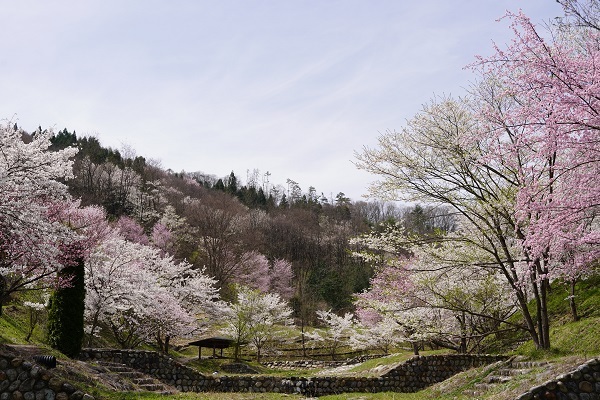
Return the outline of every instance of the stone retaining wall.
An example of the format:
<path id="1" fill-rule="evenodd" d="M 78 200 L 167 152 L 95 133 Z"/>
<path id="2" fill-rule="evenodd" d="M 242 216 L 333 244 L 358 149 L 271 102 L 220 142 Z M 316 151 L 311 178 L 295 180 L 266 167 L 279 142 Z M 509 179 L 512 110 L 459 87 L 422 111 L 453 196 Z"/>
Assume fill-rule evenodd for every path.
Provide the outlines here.
<path id="1" fill-rule="evenodd" d="M 573 372 L 559 376 L 555 379 L 533 388 L 516 399 L 518 400 L 546 399 L 569 400 L 596 400 L 600 399 L 600 357 L 589 361 L 579 367 Z"/>
<path id="2" fill-rule="evenodd" d="M 286 370 L 307 369 L 334 368 L 339 366 L 348 365 L 349 363 L 345 361 L 330 361 L 308 360 L 297 360 L 293 361 L 272 361 L 263 363 L 266 367 L 274 369 Z"/>
<path id="3" fill-rule="evenodd" d="M 270 392 L 295 393 L 312 396 L 350 392 L 379 392 L 383 391 L 414 392 L 446 379 L 460 371 L 506 359 L 502 356 L 478 355 L 447 355 L 414 357 L 384 375 L 375 378 L 343 377 L 284 378 L 268 376 L 206 376 L 156 352 L 127 350 L 102 350 L 86 349 L 82 354 L 82 358 L 92 361 L 107 361 L 125 364 L 153 376 L 182 391 L 205 392 Z M 0 400 L 94 400 L 92 396 L 84 393 L 34 362 L 10 355 L 0 355 Z M 546 399 L 571 400 L 589 400 L 600 399 L 600 359 L 593 359 L 582 365 L 574 371 L 532 389 L 520 396 L 517 400 Z"/>
<path id="4" fill-rule="evenodd" d="M 385 355 L 364 355 L 349 359 L 345 361 L 332 361 L 310 360 L 279 361 L 269 361 L 262 364 L 268 367 L 275 369 L 289 370 L 296 369 L 308 369 L 331 368 L 348 365 L 358 364 L 371 359 L 385 357 Z"/>
<path id="5" fill-rule="evenodd" d="M 441 382 L 460 372 L 473 368 L 482 366 L 508 359 L 506 356 L 492 355 L 457 354 L 451 355 L 415 356 L 383 375 L 382 377 L 392 381 L 390 385 L 395 388 L 394 391 L 407 392 L 414 392 L 425 388 L 435 383 Z"/>
<path id="6" fill-rule="evenodd" d="M 312 396 L 351 392 L 379 392 L 383 391 L 414 392 L 441 381 L 457 373 L 470 368 L 489 364 L 507 358 L 503 356 L 483 355 L 458 355 L 416 356 L 382 376 L 373 378 L 359 377 L 319 377 L 303 378 L 299 377 L 287 378 L 264 376 L 236 376 L 204 375 L 156 352 L 128 350 L 85 349 L 80 357 L 85 360 L 115 362 L 125 364 L 157 378 L 181 391 L 201 392 L 205 391 L 224 392 L 267 392 L 296 393 Z"/>
<path id="7" fill-rule="evenodd" d="M 94 400 L 94 397 L 79 390 L 70 384 L 55 376 L 49 371 L 33 362 L 26 361 L 19 357 L 0 355 L 0 400 Z"/>

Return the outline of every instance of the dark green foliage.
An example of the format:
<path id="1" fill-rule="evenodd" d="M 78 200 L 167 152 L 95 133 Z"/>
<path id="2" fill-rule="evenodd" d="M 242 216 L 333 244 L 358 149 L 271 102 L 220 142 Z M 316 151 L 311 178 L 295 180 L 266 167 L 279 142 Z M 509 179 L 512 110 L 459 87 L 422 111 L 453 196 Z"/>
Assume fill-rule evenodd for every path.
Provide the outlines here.
<path id="1" fill-rule="evenodd" d="M 238 188 L 238 183 L 237 178 L 232 170 L 227 180 L 226 192 L 230 194 L 235 196 L 237 194 Z"/>
<path id="2" fill-rule="evenodd" d="M 50 139 L 52 144 L 50 150 L 60 150 L 77 144 L 77 136 L 74 130 L 73 133 L 69 133 L 66 128 L 56 134 Z"/>
<path id="3" fill-rule="evenodd" d="M 51 297 L 48 313 L 48 341 L 51 346 L 70 357 L 74 357 L 78 355 L 81 349 L 84 333 L 85 284 L 84 281 L 84 266 L 83 259 L 79 258 L 75 263 L 64 268 L 59 274 L 60 278 L 65 279 L 70 279 L 70 283 L 69 287 L 58 288 Z"/>
<path id="4" fill-rule="evenodd" d="M 253 187 L 242 186 L 237 192 L 237 196 L 241 203 L 252 209 L 260 208 L 261 209 L 267 209 L 267 200 L 265 196 L 262 188 L 257 189 Z"/>
<path id="5" fill-rule="evenodd" d="M 222 179 L 218 179 L 218 180 L 214 186 L 214 189 L 220 191 L 225 191 L 225 186 Z"/>
<path id="6" fill-rule="evenodd" d="M 288 204 L 287 198 L 285 194 L 283 194 L 283 195 L 280 202 L 279 207 L 284 209 L 289 207 L 289 202 Z"/>
<path id="7" fill-rule="evenodd" d="M 102 147 L 98 139 L 93 137 L 83 137 L 77 141 L 80 150 L 78 157 L 82 158 L 86 156 L 90 158 L 91 161 L 97 164 L 101 164 L 105 162 L 110 162 L 122 168 L 124 167 L 124 161 L 119 151 Z"/>

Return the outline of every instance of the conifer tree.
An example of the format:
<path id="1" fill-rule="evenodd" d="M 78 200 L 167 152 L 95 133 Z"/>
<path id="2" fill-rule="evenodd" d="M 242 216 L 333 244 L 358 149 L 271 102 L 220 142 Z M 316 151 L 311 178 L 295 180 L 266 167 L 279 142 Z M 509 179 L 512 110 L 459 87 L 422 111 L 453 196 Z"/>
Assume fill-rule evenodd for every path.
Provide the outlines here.
<path id="1" fill-rule="evenodd" d="M 81 350 L 84 332 L 85 289 L 84 270 L 84 264 L 83 257 L 78 257 L 59 272 L 59 280 L 68 280 L 70 285 L 58 288 L 51 297 L 48 313 L 48 340 L 50 345 L 61 352 L 70 357 L 74 357 L 78 355 Z"/>

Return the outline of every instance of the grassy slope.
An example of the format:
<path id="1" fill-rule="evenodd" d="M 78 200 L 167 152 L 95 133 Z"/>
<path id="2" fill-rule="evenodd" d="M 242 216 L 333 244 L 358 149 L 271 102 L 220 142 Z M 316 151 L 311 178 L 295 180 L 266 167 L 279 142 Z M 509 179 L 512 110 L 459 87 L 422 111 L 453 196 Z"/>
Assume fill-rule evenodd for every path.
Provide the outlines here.
<path id="1" fill-rule="evenodd" d="M 578 284 L 577 299 L 581 321 L 571 322 L 568 303 L 565 299 L 568 294 L 566 288 L 554 285 L 549 301 L 552 325 L 551 334 L 552 350 L 545 352 L 535 350 L 530 342 L 526 343 L 513 352 L 536 359 L 552 360 L 552 367 L 534 371 L 483 395 L 477 398 L 498 400 L 514 398 L 531 387 L 573 369 L 587 359 L 600 356 L 600 275 Z M 465 372 L 423 391 L 413 394 L 391 393 L 367 394 L 346 394 L 322 397 L 329 400 L 350 399 L 390 399 L 401 400 L 424 399 L 470 399 L 477 383 L 493 371 L 494 367 L 483 367 Z M 15 344 L 23 344 L 28 326 L 27 315 L 18 307 L 8 306 L 0 320 L 0 343 Z M 277 399 L 302 398 L 298 396 L 271 393 L 267 394 L 251 394 L 212 393 L 208 394 L 180 394 L 166 397 L 176 399 L 209 399 L 216 400 Z M 127 400 L 132 399 L 164 399 L 165 396 L 151 393 L 116 393 L 107 391 L 100 385 L 94 384 L 84 376 L 73 375 L 74 380 L 83 381 L 87 389 L 98 398 Z M 386 358 L 371 360 L 343 373 L 348 374 L 367 375 L 372 374 L 374 369 L 384 369 L 386 365 L 402 361 L 410 357 L 411 353 L 404 353 Z M 30 343 L 43 346 L 44 334 L 42 327 L 37 327 Z M 261 372 L 284 376 L 299 375 L 300 371 L 270 371 L 263 368 Z M 204 372 L 215 369 L 217 365 L 202 365 Z"/>

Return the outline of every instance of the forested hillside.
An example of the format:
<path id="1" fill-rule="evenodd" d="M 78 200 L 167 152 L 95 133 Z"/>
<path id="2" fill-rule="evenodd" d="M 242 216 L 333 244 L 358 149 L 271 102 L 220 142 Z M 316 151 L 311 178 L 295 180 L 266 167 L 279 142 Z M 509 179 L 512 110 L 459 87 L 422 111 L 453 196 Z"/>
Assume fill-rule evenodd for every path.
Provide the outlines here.
<path id="1" fill-rule="evenodd" d="M 32 168 L 22 165 L 13 171 L 15 182 L 39 180 L 46 167 L 44 157 L 59 158 L 64 162 L 52 177 L 63 183 L 49 181 L 46 191 L 58 197 L 49 204 L 43 192 L 35 192 L 22 207 L 34 207 L 40 218 L 56 208 L 49 223 L 70 227 L 75 237 L 67 239 L 52 236 L 44 248 L 54 245 L 57 250 L 74 246 L 81 249 L 59 257 L 54 268 L 39 270 L 44 258 L 20 260 L 18 254 L 26 248 L 35 250 L 40 243 L 27 243 L 31 239 L 15 235 L 15 249 L 5 240 L 6 254 L 15 254 L 15 261 L 25 261 L 32 265 L 25 275 L 4 274 L 3 304 L 16 300 L 38 305 L 54 289 L 70 284 L 54 281 L 54 274 L 64 265 L 76 264 L 85 258 L 87 343 L 92 344 L 99 331 L 109 332 L 121 346 L 132 347 L 149 340 L 166 349 L 171 336 L 191 336 L 216 328 L 209 320 L 218 321 L 228 309 L 225 305 L 252 290 L 278 296 L 277 304 L 290 307 L 290 322 L 302 327 L 320 325 L 317 311 L 329 310 L 338 314 L 354 311 L 353 296 L 369 287 L 374 264 L 354 255 L 363 245 L 351 245 L 351 239 L 385 224 L 403 223 L 407 232 L 423 235 L 451 228 L 452 219 L 433 208 L 403 208 L 384 202 L 353 202 L 341 192 L 333 200 L 318 194 L 312 186 L 304 193 L 298 183 L 288 179 L 287 187 L 269 183 L 256 169 L 245 184 L 232 173 L 222 178 L 198 172 L 173 172 L 136 155 L 132 149 L 122 151 L 103 147 L 95 137 L 81 137 L 65 129 L 56 133 L 41 129 L 30 134 L 15 126 L 4 126 L 5 148 L 16 151 L 15 163 L 22 163 L 26 157 L 35 164 L 40 157 L 42 164 Z M 17 194 L 23 189 L 16 183 L 10 188 Z M 138 298 L 137 290 L 145 285 L 150 285 Z M 146 332 L 140 332 L 140 324 L 146 325 Z M 76 235 L 87 237 L 82 242 Z"/>

